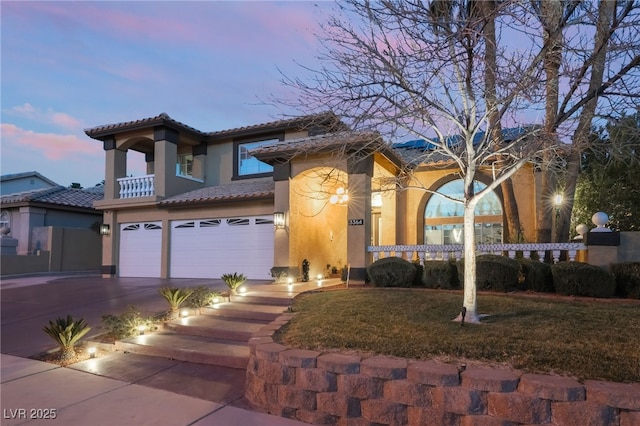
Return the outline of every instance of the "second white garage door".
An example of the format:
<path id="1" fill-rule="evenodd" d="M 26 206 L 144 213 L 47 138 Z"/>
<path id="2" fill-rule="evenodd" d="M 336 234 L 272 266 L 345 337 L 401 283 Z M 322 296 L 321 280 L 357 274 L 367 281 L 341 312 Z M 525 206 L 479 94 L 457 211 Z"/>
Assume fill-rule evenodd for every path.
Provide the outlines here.
<path id="1" fill-rule="evenodd" d="M 251 279 L 271 279 L 270 270 L 273 265 L 274 255 L 274 237 L 273 218 L 268 216 L 181 221 L 173 221 L 171 229 L 170 276 L 174 278 L 217 278 L 226 273 L 241 273 Z"/>

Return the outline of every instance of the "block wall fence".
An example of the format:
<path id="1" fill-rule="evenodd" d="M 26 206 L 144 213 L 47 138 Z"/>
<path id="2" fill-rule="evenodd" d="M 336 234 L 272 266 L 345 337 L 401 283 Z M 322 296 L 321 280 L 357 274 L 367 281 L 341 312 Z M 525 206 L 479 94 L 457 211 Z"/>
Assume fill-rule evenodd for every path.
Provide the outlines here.
<path id="1" fill-rule="evenodd" d="M 250 355 L 247 371 L 245 396 L 257 408 L 272 414 L 313 424 L 350 425 L 356 426 L 407 425 L 503 426 L 518 425 L 640 426 L 640 383 L 627 384 L 588 380 L 583 383 L 571 378 L 560 376 L 524 373 L 513 370 L 488 367 L 447 364 L 429 360 L 421 361 L 390 357 L 315 351 L 289 348 L 273 341 L 272 334 L 293 317 L 294 313 L 282 315 L 249 339 Z"/>

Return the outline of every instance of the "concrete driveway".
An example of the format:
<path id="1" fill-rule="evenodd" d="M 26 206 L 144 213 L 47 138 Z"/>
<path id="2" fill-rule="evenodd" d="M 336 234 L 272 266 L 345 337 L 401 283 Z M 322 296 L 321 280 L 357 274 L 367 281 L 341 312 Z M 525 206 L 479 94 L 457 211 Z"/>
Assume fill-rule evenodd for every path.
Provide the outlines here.
<path id="1" fill-rule="evenodd" d="M 71 315 L 75 318 L 84 318 L 92 329 L 87 336 L 104 333 L 101 317 L 106 314 L 117 314 L 123 312 L 130 304 L 145 314 L 155 314 L 169 309 L 166 301 L 156 292 L 161 286 L 183 287 L 210 286 L 225 291 L 228 287 L 220 280 L 191 279 L 119 278 L 103 278 L 95 276 L 50 277 L 10 278 L 3 278 L 0 287 L 0 330 L 1 334 L 0 353 L 28 357 L 57 347 L 52 339 L 41 330 L 50 320 Z"/>

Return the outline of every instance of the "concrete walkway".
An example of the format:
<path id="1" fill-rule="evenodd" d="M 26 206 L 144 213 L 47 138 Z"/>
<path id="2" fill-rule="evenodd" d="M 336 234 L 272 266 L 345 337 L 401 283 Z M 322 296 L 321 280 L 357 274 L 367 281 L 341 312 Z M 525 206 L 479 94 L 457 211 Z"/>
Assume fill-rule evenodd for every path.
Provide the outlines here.
<path id="1" fill-rule="evenodd" d="M 2 414 L 1 425 L 33 424 L 110 426 L 117 425 L 188 425 L 245 426 L 255 425 L 266 426 L 286 426 L 305 425 L 300 422 L 256 412 L 141 385 L 126 382 L 34 360 L 2 354 L 0 360 L 1 365 L 0 384 Z"/>

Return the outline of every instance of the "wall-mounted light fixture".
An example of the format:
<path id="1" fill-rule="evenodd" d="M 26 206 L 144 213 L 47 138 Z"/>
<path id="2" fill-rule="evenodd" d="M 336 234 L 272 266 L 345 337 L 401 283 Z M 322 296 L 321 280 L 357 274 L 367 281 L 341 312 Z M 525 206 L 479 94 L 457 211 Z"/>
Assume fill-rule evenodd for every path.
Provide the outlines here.
<path id="1" fill-rule="evenodd" d="M 284 228 L 285 226 L 285 213 L 283 212 L 274 212 L 273 220 L 275 228 Z"/>
<path id="2" fill-rule="evenodd" d="M 108 224 L 101 224 L 99 229 L 100 235 L 110 235 L 110 225 Z"/>
<path id="3" fill-rule="evenodd" d="M 348 199 L 348 194 L 347 189 L 346 191 L 344 187 L 340 187 L 336 189 L 336 194 L 332 195 L 329 200 L 331 204 L 335 204 L 342 205 L 347 203 Z"/>

